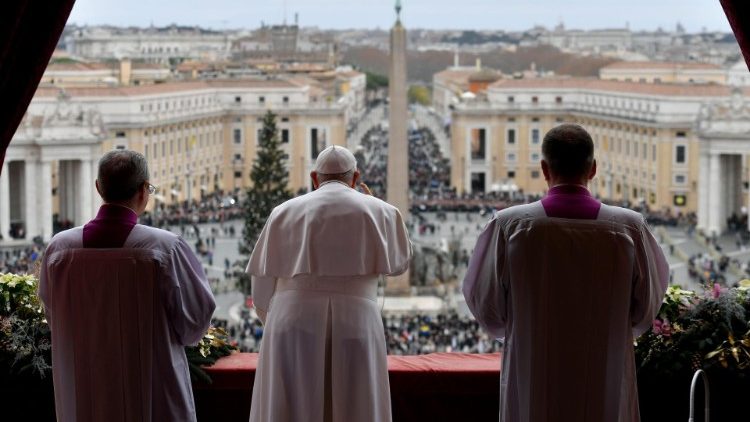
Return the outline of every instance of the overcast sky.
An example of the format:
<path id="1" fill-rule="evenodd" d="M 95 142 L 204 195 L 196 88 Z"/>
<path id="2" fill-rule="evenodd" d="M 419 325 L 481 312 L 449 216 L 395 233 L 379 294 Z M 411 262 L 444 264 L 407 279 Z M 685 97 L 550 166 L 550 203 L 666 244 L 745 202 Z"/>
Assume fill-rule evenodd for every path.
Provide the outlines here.
<path id="1" fill-rule="evenodd" d="M 679 20 L 690 33 L 704 29 L 730 32 L 729 25 L 718 0 L 436 0 L 403 0 L 402 20 L 407 28 L 460 29 L 501 29 L 508 30 L 527 29 L 537 24 L 551 27 L 562 21 L 567 28 L 622 28 L 628 23 L 631 29 L 673 29 Z M 273 24 L 282 22 L 286 13 L 288 22 L 292 22 L 297 11 L 302 26 L 317 26 L 321 28 L 388 28 L 394 20 L 393 0 L 121 0 L 77 0 L 69 21 L 78 24 L 106 24 L 147 26 L 151 24 L 162 26 L 173 23 L 218 28 L 256 28 L 262 21 Z"/>

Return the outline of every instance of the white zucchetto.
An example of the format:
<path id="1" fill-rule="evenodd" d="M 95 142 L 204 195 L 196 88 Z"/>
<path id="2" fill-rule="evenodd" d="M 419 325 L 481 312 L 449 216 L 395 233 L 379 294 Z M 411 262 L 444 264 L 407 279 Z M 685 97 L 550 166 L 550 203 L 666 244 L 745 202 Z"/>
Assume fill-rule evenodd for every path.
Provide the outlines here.
<path id="1" fill-rule="evenodd" d="M 318 154 L 316 161 L 315 171 L 320 174 L 338 174 L 345 173 L 356 168 L 357 164 L 354 155 L 349 150 L 344 147 L 335 145 L 331 145 Z"/>

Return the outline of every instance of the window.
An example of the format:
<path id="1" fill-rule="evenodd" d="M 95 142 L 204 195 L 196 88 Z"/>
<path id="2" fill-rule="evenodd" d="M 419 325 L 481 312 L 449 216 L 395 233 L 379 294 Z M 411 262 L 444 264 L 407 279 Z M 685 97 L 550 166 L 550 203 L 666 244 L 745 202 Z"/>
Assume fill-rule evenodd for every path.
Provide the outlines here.
<path id="1" fill-rule="evenodd" d="M 679 164 L 683 164 L 686 163 L 686 146 L 684 145 L 676 145 L 675 148 L 675 163 Z"/>
<path id="2" fill-rule="evenodd" d="M 282 100 L 284 104 L 288 104 L 289 102 L 289 98 L 288 96 L 284 96 L 282 99 Z"/>
<path id="3" fill-rule="evenodd" d="M 555 96 L 555 100 L 556 104 L 562 104 L 563 100 L 561 96 L 557 96 L 556 98 Z"/>
<path id="4" fill-rule="evenodd" d="M 535 163 L 540 161 L 540 154 L 538 153 L 532 153 L 530 157 L 530 161 Z"/>
<path id="5" fill-rule="evenodd" d="M 312 159 L 316 159 L 320 151 L 326 148 L 327 145 L 326 132 L 325 128 L 320 128 L 314 127 L 310 129 L 310 155 Z"/>
<path id="6" fill-rule="evenodd" d="M 537 104 L 539 101 L 538 97 L 537 96 L 533 96 L 531 99 L 531 100 L 533 104 Z"/>
<path id="7" fill-rule="evenodd" d="M 533 145 L 535 145 L 539 144 L 540 140 L 540 130 L 537 128 L 532 128 L 530 133 L 531 143 Z"/>
<path id="8" fill-rule="evenodd" d="M 234 154 L 234 159 L 238 161 L 242 159 L 242 158 L 241 154 Z"/>
<path id="9" fill-rule="evenodd" d="M 126 137 L 126 133 L 123 131 L 118 131 L 115 133 L 115 137 L 118 138 L 122 138 Z"/>
<path id="10" fill-rule="evenodd" d="M 289 129 L 281 129 L 281 143 L 289 143 L 289 137 L 290 133 Z"/>
<path id="11" fill-rule="evenodd" d="M 506 154 L 506 161 L 509 162 L 515 162 L 516 160 L 516 154 L 511 152 Z"/>
<path id="12" fill-rule="evenodd" d="M 516 175 L 516 172 L 513 170 L 509 170 L 507 173 L 507 178 L 510 179 L 514 179 Z"/>
<path id="13" fill-rule="evenodd" d="M 235 171 L 234 174 L 234 178 L 242 178 L 242 172 L 240 171 Z"/>
<path id="14" fill-rule="evenodd" d="M 507 98 L 507 102 L 510 103 L 514 103 L 514 97 L 512 96 L 508 96 Z"/>
<path id="15" fill-rule="evenodd" d="M 683 174 L 676 174 L 674 177 L 674 184 L 677 185 L 684 185 L 686 182 L 686 176 Z"/>
<path id="16" fill-rule="evenodd" d="M 470 136 L 471 160 L 486 160 L 486 129 L 482 128 L 475 128 L 471 129 Z"/>
<path id="17" fill-rule="evenodd" d="M 265 98 L 264 96 L 260 96 L 258 99 L 258 100 L 260 104 L 264 104 L 265 102 Z"/>
<path id="18" fill-rule="evenodd" d="M 486 176 L 484 172 L 477 173 L 471 173 L 471 192 L 474 193 L 481 192 L 485 192 L 486 184 L 485 180 Z"/>
<path id="19" fill-rule="evenodd" d="M 679 138 L 683 138 L 686 137 L 686 132 L 682 131 L 677 131 L 675 135 L 675 136 Z"/>
<path id="20" fill-rule="evenodd" d="M 642 157 L 644 160 L 647 159 L 647 145 L 648 144 L 644 143 L 642 145 Z"/>
<path id="21" fill-rule="evenodd" d="M 241 144 L 242 142 L 242 133 L 241 129 L 234 129 L 233 132 L 233 139 L 235 144 Z"/>
<path id="22" fill-rule="evenodd" d="M 234 98 L 235 103 L 241 103 L 241 99 L 242 100 L 240 96 L 235 96 L 235 100 Z"/>
<path id="23" fill-rule="evenodd" d="M 511 145 L 515 145 L 516 141 L 516 130 L 511 128 L 507 130 L 506 135 L 506 140 L 507 144 Z"/>
<path id="24" fill-rule="evenodd" d="M 657 153 L 657 148 L 656 144 L 653 144 L 652 147 L 652 161 L 656 161 Z"/>
<path id="25" fill-rule="evenodd" d="M 287 117 L 282 117 L 281 120 L 281 122 L 288 122 L 289 120 L 289 118 Z"/>
<path id="26" fill-rule="evenodd" d="M 540 172 L 537 170 L 532 170 L 530 174 L 532 179 L 538 179 L 540 176 Z"/>

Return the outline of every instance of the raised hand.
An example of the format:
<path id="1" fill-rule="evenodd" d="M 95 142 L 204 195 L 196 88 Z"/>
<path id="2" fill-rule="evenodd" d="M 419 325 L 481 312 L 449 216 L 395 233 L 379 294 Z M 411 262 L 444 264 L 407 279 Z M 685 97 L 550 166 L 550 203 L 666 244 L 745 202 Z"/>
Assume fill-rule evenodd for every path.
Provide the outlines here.
<path id="1" fill-rule="evenodd" d="M 372 193 L 368 186 L 363 182 L 360 182 L 359 185 L 361 192 L 367 195 L 373 196 L 372 195 Z"/>

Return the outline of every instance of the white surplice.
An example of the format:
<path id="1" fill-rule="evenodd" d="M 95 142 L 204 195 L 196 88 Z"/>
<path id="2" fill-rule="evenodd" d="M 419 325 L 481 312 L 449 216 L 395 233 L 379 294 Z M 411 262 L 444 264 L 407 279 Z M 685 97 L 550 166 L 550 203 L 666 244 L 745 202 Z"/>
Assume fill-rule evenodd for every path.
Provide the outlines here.
<path id="1" fill-rule="evenodd" d="M 402 217 L 396 208 L 374 197 L 362 194 L 340 182 L 326 182 L 315 191 L 287 201 L 273 210 L 254 248 L 247 270 L 251 274 L 254 304 L 265 325 L 264 334 L 254 384 L 250 420 L 256 422 L 308 421 L 379 422 L 392 420 L 383 324 L 376 302 L 379 275 L 397 275 L 407 270 L 411 256 L 411 247 Z"/>
<path id="2" fill-rule="evenodd" d="M 649 328 L 660 307 L 667 286 L 669 269 L 664 254 L 639 213 L 602 204 L 596 221 L 546 217 L 541 201 L 500 211 L 490 222 L 479 237 L 464 280 L 463 290 L 468 306 L 482 327 L 496 338 L 505 338 L 501 378 L 500 421 L 546 422 L 559 421 L 598 422 L 639 421 L 633 339 Z"/>
<path id="3" fill-rule="evenodd" d="M 44 304 L 52 335 L 52 361 L 57 421 L 196 421 L 196 416 L 187 361 L 183 346 L 197 343 L 207 330 L 216 304 L 200 263 L 184 241 L 170 232 L 135 224 L 122 248 L 94 249 L 82 247 L 82 228 L 78 227 L 56 235 L 47 247 L 42 265 L 39 293 Z"/>

